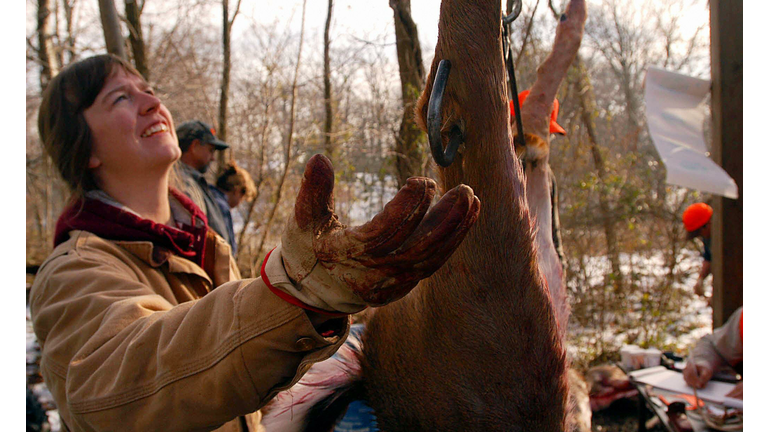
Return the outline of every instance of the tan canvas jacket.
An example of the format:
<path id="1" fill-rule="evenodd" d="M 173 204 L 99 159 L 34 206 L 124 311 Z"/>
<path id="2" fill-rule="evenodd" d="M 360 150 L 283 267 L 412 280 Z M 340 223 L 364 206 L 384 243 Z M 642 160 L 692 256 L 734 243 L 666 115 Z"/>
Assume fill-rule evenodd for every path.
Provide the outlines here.
<path id="1" fill-rule="evenodd" d="M 240 280 L 225 241 L 216 236 L 213 280 L 197 265 L 145 242 L 108 241 L 85 231 L 73 231 L 69 240 L 59 245 L 41 267 L 31 290 L 30 306 L 35 332 L 42 348 L 41 372 L 58 405 L 62 421 L 72 431 L 199 431 L 206 430 L 239 431 L 245 422 L 250 430 L 258 430 L 260 416 L 256 411 L 276 393 L 293 385 L 312 363 L 326 359 L 340 347 L 349 332 L 348 320 L 340 318 L 338 335 L 326 338 L 317 333 L 304 311 L 274 296 L 260 279 Z"/>

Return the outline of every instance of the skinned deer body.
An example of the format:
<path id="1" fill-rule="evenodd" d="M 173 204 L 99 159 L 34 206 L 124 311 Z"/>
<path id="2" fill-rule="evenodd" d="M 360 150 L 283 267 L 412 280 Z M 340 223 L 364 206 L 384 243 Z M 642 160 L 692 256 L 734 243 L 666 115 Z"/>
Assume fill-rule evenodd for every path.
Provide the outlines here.
<path id="1" fill-rule="evenodd" d="M 570 310 L 566 295 L 563 271 L 552 240 L 552 208 L 548 170 L 550 146 L 549 120 L 557 90 L 568 69 L 575 58 L 582 39 L 586 17 L 586 3 L 582 0 L 573 0 L 569 4 L 558 25 L 552 52 L 537 70 L 537 78 L 529 93 L 521 110 L 522 121 L 525 129 L 525 147 L 516 146 L 515 150 L 525 165 L 528 204 L 537 226 L 536 242 L 540 267 L 547 280 L 558 318 L 561 334 L 565 336 Z M 517 128 L 512 127 L 512 131 L 516 132 Z"/>
<path id="2" fill-rule="evenodd" d="M 439 186 L 443 193 L 462 183 L 470 186 L 482 204 L 477 220 L 448 262 L 401 300 L 373 310 L 362 336 L 362 355 L 342 352 L 340 364 L 359 357 L 360 368 L 319 364 L 309 372 L 305 387 L 288 390 L 265 416 L 267 430 L 321 430 L 311 419 L 292 422 L 294 410 L 301 419 L 313 392 L 328 401 L 336 400 L 335 388 L 355 388 L 374 410 L 380 431 L 542 431 L 589 430 L 589 418 L 580 418 L 578 403 L 569 400 L 569 380 L 564 338 L 569 314 L 561 267 L 552 238 L 552 208 L 548 173 L 549 141 L 549 116 L 558 87 L 580 44 L 586 13 L 584 0 L 572 0 L 558 27 L 553 51 L 538 71 L 536 81 L 521 112 L 526 134 L 526 147 L 513 148 L 504 67 L 501 52 L 501 6 L 498 0 L 443 0 L 441 7 L 438 41 L 428 83 L 417 104 L 416 119 L 424 130 L 433 77 L 441 60 L 451 61 L 451 71 L 443 97 L 441 134 L 444 147 L 453 128 L 461 129 L 464 141 L 452 165 L 438 169 Z M 575 388 L 584 383 L 570 376 Z"/>
<path id="3" fill-rule="evenodd" d="M 557 320 L 560 337 L 565 338 L 570 311 L 565 286 L 563 267 L 554 245 L 552 229 L 552 204 L 550 194 L 550 181 L 548 171 L 548 161 L 540 160 L 535 163 L 523 160 L 526 165 L 525 173 L 526 195 L 532 218 L 536 227 L 535 241 L 539 268 L 546 281 L 551 297 Z M 530 138 L 539 138 L 531 136 L 525 142 L 529 142 Z"/>
<path id="4" fill-rule="evenodd" d="M 464 133 L 464 144 L 452 166 L 437 170 L 443 192 L 461 183 L 471 186 L 483 204 L 478 220 L 448 263 L 401 301 L 375 311 L 363 338 L 363 377 L 370 406 L 376 411 L 380 430 L 510 430 L 565 431 L 567 423 L 567 362 L 561 333 L 568 316 L 560 265 L 552 243 L 548 179 L 546 175 L 549 111 L 562 75 L 553 78 L 540 69 L 534 97 L 523 116 L 524 127 L 545 144 L 543 155 L 526 161 L 537 165 L 526 177 L 513 150 L 501 50 L 500 1 L 444 0 L 441 7 L 438 42 L 430 76 L 434 76 L 438 62 L 446 58 L 453 65 L 443 102 L 443 132 L 458 124 Z M 564 26 L 583 31 L 584 0 L 575 0 L 569 9 L 582 10 L 558 25 L 558 39 Z M 431 77 L 418 103 L 417 116 L 423 129 L 431 86 Z M 531 145 L 528 149 L 533 156 L 538 148 Z M 528 120 L 525 115 L 543 117 Z M 542 123 L 547 126 L 539 136 Z"/>

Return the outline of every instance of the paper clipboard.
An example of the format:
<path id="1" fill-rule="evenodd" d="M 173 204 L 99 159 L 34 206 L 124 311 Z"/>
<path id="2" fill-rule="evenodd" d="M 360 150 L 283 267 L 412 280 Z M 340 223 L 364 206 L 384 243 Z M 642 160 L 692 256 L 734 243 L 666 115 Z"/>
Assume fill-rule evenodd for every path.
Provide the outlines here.
<path id="1" fill-rule="evenodd" d="M 629 373 L 630 378 L 635 382 L 649 385 L 656 388 L 676 393 L 693 395 L 693 388 L 688 385 L 684 380 L 681 372 L 670 370 L 662 366 L 653 367 L 634 371 Z M 735 399 L 725 396 L 734 389 L 735 384 L 716 381 L 710 381 L 705 388 L 696 390 L 698 398 L 708 402 L 722 405 L 743 410 L 743 400 Z"/>

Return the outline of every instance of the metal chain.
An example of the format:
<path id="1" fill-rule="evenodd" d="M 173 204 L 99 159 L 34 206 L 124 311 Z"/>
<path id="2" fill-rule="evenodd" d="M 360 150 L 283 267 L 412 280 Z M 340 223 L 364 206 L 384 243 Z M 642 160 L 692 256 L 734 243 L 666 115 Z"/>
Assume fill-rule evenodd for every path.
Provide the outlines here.
<path id="1" fill-rule="evenodd" d="M 503 45 L 503 51 L 506 57 L 505 61 L 509 78 L 515 115 L 517 130 L 517 140 L 519 140 L 519 145 L 525 146 L 525 143 L 517 85 L 514 69 L 512 50 L 512 23 L 520 14 L 522 7 L 522 0 L 510 0 L 512 7 L 509 15 L 502 15 Z"/>

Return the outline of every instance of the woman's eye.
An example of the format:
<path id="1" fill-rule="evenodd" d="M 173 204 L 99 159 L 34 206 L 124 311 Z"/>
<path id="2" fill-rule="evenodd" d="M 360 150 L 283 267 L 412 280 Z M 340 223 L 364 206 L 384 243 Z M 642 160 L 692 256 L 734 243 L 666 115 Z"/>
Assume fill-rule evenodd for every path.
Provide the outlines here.
<path id="1" fill-rule="evenodd" d="M 115 98 L 114 103 L 115 104 L 123 100 L 127 100 L 128 98 L 129 97 L 125 94 L 120 94 Z"/>

